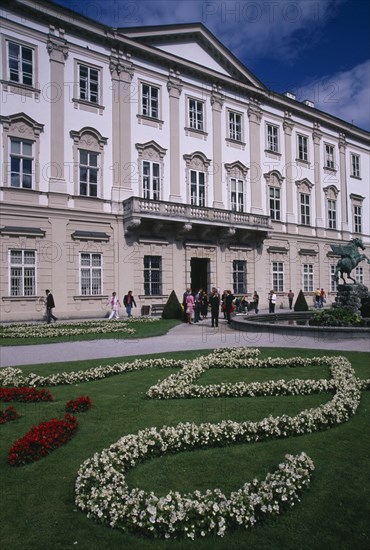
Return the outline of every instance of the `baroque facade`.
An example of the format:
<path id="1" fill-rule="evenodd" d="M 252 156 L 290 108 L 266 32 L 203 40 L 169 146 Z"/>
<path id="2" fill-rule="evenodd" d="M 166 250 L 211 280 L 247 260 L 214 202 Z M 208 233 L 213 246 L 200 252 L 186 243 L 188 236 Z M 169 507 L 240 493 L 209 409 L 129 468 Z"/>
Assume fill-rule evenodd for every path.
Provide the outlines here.
<path id="1" fill-rule="evenodd" d="M 1 83 L 2 105 L 0 121 L 1 157 L 1 301 L 3 321 L 40 319 L 43 309 L 40 299 L 48 287 L 54 293 L 59 318 L 104 317 L 108 298 L 114 290 L 121 297 L 131 288 L 139 307 L 164 303 L 173 289 L 180 299 L 185 287 L 230 289 L 236 294 L 260 293 L 261 307 L 267 306 L 267 294 L 272 287 L 278 294 L 278 306 L 287 307 L 286 292 L 303 290 L 310 303 L 316 287 L 324 287 L 331 302 L 337 288 L 333 276 L 337 260 L 329 246 L 360 236 L 370 257 L 369 174 L 369 133 L 317 109 L 311 101 L 298 101 L 292 93 L 279 94 L 269 90 L 201 24 L 112 29 L 46 1 L 17 0 L 6 3 L 1 12 Z M 356 269 L 356 279 L 370 287 L 369 269 L 365 262 Z"/>

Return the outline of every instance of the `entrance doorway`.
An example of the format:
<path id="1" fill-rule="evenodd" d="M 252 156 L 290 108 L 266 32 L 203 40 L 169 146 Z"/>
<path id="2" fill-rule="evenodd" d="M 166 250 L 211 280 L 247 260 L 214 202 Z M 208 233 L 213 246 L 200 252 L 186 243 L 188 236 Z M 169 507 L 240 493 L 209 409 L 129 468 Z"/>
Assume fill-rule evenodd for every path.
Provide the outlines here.
<path id="1" fill-rule="evenodd" d="M 209 277 L 209 272 L 210 260 L 202 258 L 191 258 L 191 287 L 193 292 L 195 292 L 201 288 L 206 290 L 208 294 L 210 290 L 209 287 L 210 282 Z"/>

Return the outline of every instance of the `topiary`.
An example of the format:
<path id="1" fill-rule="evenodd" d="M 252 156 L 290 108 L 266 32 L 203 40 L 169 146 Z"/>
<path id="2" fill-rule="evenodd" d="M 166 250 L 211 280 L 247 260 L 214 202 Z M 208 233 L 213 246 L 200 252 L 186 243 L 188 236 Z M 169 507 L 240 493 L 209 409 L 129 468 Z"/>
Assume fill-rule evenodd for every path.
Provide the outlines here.
<path id="1" fill-rule="evenodd" d="M 181 319 L 183 314 L 182 311 L 182 307 L 180 303 L 174 290 L 173 290 L 170 295 L 166 303 L 162 313 L 162 319 Z"/>
<path id="2" fill-rule="evenodd" d="M 304 311 L 308 311 L 309 309 L 306 299 L 302 290 L 301 289 L 294 305 L 294 311 L 299 312 Z"/>

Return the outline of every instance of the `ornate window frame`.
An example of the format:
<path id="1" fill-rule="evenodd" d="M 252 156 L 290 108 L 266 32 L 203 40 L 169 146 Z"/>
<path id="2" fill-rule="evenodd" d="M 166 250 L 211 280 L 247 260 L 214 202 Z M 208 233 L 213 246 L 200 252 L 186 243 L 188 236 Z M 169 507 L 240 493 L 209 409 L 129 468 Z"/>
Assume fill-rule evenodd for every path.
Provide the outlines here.
<path id="1" fill-rule="evenodd" d="M 335 185 L 329 185 L 323 189 L 325 196 L 326 218 L 326 225 L 328 229 L 337 230 L 339 226 L 338 213 L 337 205 L 338 205 L 337 199 L 340 191 Z M 336 208 L 335 210 L 336 214 L 335 223 L 335 227 L 330 227 L 330 223 L 333 221 L 330 217 L 329 210 L 329 201 L 336 201 Z"/>
<path id="2" fill-rule="evenodd" d="M 3 148 L 5 162 L 3 168 L 3 178 L 4 186 L 10 189 L 20 189 L 26 192 L 39 190 L 40 180 L 40 133 L 43 132 L 44 126 L 22 112 L 12 115 L 0 117 L 0 122 L 3 127 Z M 19 139 L 25 141 L 32 141 L 33 159 L 32 172 L 34 176 L 32 179 L 32 188 L 28 189 L 20 187 L 11 187 L 10 182 L 10 138 Z"/>
<path id="3" fill-rule="evenodd" d="M 209 175 L 208 170 L 211 163 L 211 160 L 206 157 L 205 154 L 199 151 L 197 151 L 191 154 L 183 156 L 186 164 L 186 173 L 185 177 L 186 185 L 186 200 L 187 204 L 191 204 L 191 178 L 190 173 L 191 171 L 202 172 L 205 174 L 205 202 L 204 206 L 206 207 L 209 201 L 209 192 L 208 188 L 209 184 Z"/>
<path id="4" fill-rule="evenodd" d="M 167 149 L 161 147 L 158 143 L 153 140 L 142 144 L 140 143 L 136 143 L 135 146 L 138 152 L 138 156 L 137 160 L 138 166 L 138 174 L 139 196 L 143 198 L 143 161 L 155 162 L 159 164 L 160 170 L 159 178 L 160 184 L 159 194 L 160 198 L 159 200 L 163 200 L 164 170 L 164 157 L 166 154 Z"/>
<path id="5" fill-rule="evenodd" d="M 282 206 L 283 202 L 282 198 L 283 184 L 285 178 L 282 175 L 278 170 L 273 170 L 263 175 L 266 181 L 266 198 L 267 210 L 268 214 L 271 218 L 272 221 L 277 221 L 279 222 L 283 221 L 283 217 Z M 280 218 L 276 219 L 271 217 L 270 201 L 270 188 L 278 189 L 280 192 Z"/>
<path id="6" fill-rule="evenodd" d="M 2 35 L 1 40 L 2 58 L 3 74 L 5 78 L 1 82 L 3 87 L 3 91 L 20 95 L 27 97 L 32 97 L 35 99 L 39 99 L 40 89 L 36 86 L 39 86 L 39 62 L 38 45 L 30 43 L 16 37 L 6 35 Z M 33 53 L 32 58 L 33 65 L 32 66 L 32 85 L 24 84 L 20 82 L 15 82 L 10 80 L 8 63 L 9 55 L 9 43 L 11 42 L 26 47 L 32 50 Z"/>
<path id="7" fill-rule="evenodd" d="M 74 58 L 74 73 L 73 96 L 72 101 L 76 109 L 78 108 L 85 111 L 96 113 L 102 115 L 105 108 L 103 104 L 104 99 L 103 96 L 103 68 L 90 62 L 90 61 Z M 93 102 L 89 100 L 80 98 L 80 67 L 83 66 L 98 71 L 98 102 Z"/>
<path id="8" fill-rule="evenodd" d="M 232 189 L 231 188 L 233 178 L 237 181 L 242 181 L 243 185 L 243 209 L 241 212 L 248 212 L 247 201 L 248 196 L 247 191 L 247 182 L 248 168 L 244 164 L 239 161 L 236 161 L 232 163 L 225 163 L 224 167 L 225 166 L 227 178 L 227 193 L 228 199 L 227 201 L 229 209 L 232 210 L 231 193 Z M 237 209 L 236 212 L 240 212 Z"/>
<path id="9" fill-rule="evenodd" d="M 297 200 L 298 224 L 303 226 L 308 227 L 312 226 L 313 217 L 313 213 L 312 208 L 311 199 L 313 184 L 311 181 L 306 178 L 295 181 L 297 188 Z M 301 200 L 301 195 L 309 196 L 309 223 L 302 223 Z"/>
<path id="10" fill-rule="evenodd" d="M 74 168 L 73 173 L 73 186 L 74 196 L 84 199 L 103 199 L 103 184 L 104 162 L 104 148 L 107 143 L 108 139 L 102 136 L 100 132 L 91 127 L 85 127 L 78 131 L 71 130 L 70 135 L 73 140 L 73 164 Z M 98 154 L 99 165 L 97 188 L 97 197 L 84 196 L 80 194 L 79 177 L 79 170 L 80 166 L 79 151 L 84 150 L 92 153 L 94 152 Z"/>

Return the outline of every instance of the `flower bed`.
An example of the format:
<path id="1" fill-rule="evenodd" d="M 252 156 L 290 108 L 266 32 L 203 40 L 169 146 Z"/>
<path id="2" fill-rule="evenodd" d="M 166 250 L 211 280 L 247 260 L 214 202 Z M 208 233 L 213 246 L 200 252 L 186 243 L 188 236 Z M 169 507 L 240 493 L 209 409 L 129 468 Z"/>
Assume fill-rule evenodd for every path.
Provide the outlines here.
<path id="1" fill-rule="evenodd" d="M 236 526 L 251 527 L 269 514 L 279 514 L 284 507 L 293 505 L 298 500 L 301 490 L 309 484 L 313 463 L 304 453 L 294 457 L 288 455 L 277 471 L 268 475 L 264 481 L 247 483 L 239 490 L 226 496 L 219 489 L 202 493 L 196 491 L 182 495 L 171 490 L 165 497 L 160 497 L 151 492 L 128 487 L 125 476 L 127 470 L 149 458 L 170 453 L 224 446 L 240 443 L 252 443 L 274 438 L 284 438 L 324 430 L 346 421 L 356 412 L 360 399 L 360 387 L 349 362 L 343 356 L 323 360 L 329 368 L 332 376 L 329 386 L 316 391 L 334 391 L 334 396 L 330 401 L 316 408 L 305 410 L 292 417 L 284 415 L 274 418 L 270 416 L 258 422 L 238 422 L 226 420 L 217 424 L 206 423 L 202 424 L 182 423 L 172 427 L 150 428 L 122 437 L 119 441 L 83 463 L 79 470 L 76 482 L 76 503 L 87 515 L 111 526 L 156 537 L 172 538 L 181 537 L 193 538 L 210 534 L 223 536 L 227 530 Z M 177 382 L 179 388 L 177 398 L 184 392 L 190 398 L 189 383 L 212 365 L 221 364 L 230 368 L 230 359 L 240 368 L 242 352 L 220 352 L 186 365 L 184 371 L 165 380 L 173 393 Z M 261 368 L 269 366 L 283 367 L 313 364 L 297 358 L 293 360 L 268 360 L 264 362 L 245 360 L 247 368 L 254 366 Z M 298 395 L 302 389 L 299 383 L 293 392 Z M 238 395 L 238 384 L 234 384 L 234 395 Z M 282 388 L 274 394 L 284 394 L 286 388 Z M 305 392 L 311 381 L 305 381 Z M 320 364 L 321 358 L 313 360 Z M 231 386 L 228 395 L 233 394 Z M 209 395 L 214 395 L 213 388 Z"/>
<path id="2" fill-rule="evenodd" d="M 78 425 L 76 418 L 67 413 L 61 421 L 55 418 L 49 421 L 40 423 L 39 425 L 35 426 L 21 438 L 16 441 L 11 447 L 8 454 L 8 461 L 10 465 L 15 466 L 30 463 L 40 459 L 47 455 L 55 449 L 68 442 L 76 432 Z"/>
<path id="3" fill-rule="evenodd" d="M 26 387 L 12 388 L 0 387 L 0 401 L 9 402 L 11 401 L 26 402 L 52 401 L 53 399 L 52 395 L 49 390 L 37 390 L 33 387 Z"/>
<path id="4" fill-rule="evenodd" d="M 13 406 L 8 406 L 4 411 L 0 409 L 0 424 L 3 424 L 16 419 L 20 417 L 19 416 L 16 410 Z"/>
<path id="5" fill-rule="evenodd" d="M 90 410 L 92 407 L 92 402 L 89 396 L 80 396 L 75 400 L 71 400 L 66 403 L 65 409 L 66 411 L 71 413 L 84 412 Z"/>
<path id="6" fill-rule="evenodd" d="M 26 324 L 14 324 L 4 325 L 0 327 L 0 338 L 43 338 L 49 336 L 71 336 L 85 334 L 101 334 L 114 333 L 135 334 L 136 330 L 132 325 L 139 323 L 145 323 L 158 322 L 158 319 L 145 317 L 141 318 L 127 319 L 111 322 L 106 320 L 98 321 L 59 322 L 56 324 L 30 323 Z"/>

